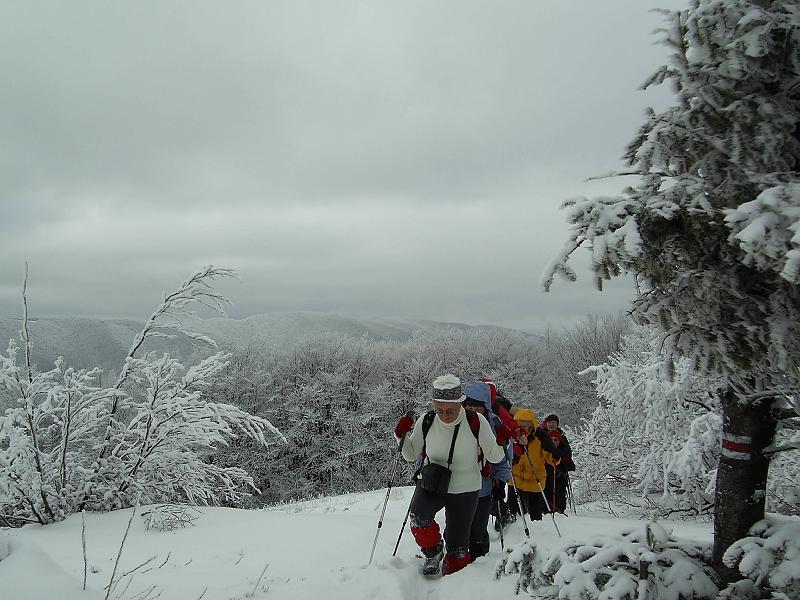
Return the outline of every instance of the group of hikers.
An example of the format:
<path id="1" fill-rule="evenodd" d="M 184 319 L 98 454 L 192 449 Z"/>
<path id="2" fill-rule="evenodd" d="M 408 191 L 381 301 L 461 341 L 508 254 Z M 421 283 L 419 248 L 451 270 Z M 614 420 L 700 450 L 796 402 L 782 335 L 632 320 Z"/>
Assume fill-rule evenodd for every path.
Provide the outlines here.
<path id="1" fill-rule="evenodd" d="M 416 486 L 409 509 L 411 531 L 425 558 L 422 573 L 428 575 L 443 575 L 455 573 L 489 551 L 490 542 L 488 527 L 490 514 L 496 515 L 495 528 L 502 533 L 502 527 L 515 519 L 517 514 L 527 514 L 533 520 L 541 520 L 544 514 L 555 512 L 565 513 L 567 503 L 568 472 L 574 470 L 570 445 L 559 425 L 558 415 L 549 415 L 540 426 L 534 410 L 512 406 L 498 390 L 495 382 L 487 378 L 476 380 L 463 387 L 458 377 L 448 373 L 433 380 L 432 409 L 415 420 L 409 415 L 402 416 L 394 430 L 404 460 L 416 463 Z M 443 537 L 435 517 L 444 507 L 446 524 Z"/>

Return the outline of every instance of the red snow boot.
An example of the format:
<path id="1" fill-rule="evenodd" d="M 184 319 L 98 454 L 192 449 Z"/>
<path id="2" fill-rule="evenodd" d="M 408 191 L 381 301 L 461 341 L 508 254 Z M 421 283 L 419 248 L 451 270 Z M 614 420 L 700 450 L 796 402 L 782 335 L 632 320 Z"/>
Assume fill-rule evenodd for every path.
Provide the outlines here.
<path id="1" fill-rule="evenodd" d="M 441 572 L 443 576 L 455 573 L 469 564 L 472 560 L 469 550 L 460 549 L 454 552 L 448 552 L 445 556 L 441 569 Z"/>

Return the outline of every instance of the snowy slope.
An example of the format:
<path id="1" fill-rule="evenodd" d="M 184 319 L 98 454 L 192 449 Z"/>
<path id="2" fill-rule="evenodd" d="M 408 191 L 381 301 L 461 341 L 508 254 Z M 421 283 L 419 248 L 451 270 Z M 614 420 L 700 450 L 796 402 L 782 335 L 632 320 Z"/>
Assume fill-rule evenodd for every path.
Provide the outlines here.
<path id="1" fill-rule="evenodd" d="M 367 564 L 386 490 L 321 499 L 257 511 L 205 507 L 195 526 L 171 532 L 146 531 L 142 517 L 136 515 L 121 558 L 118 575 L 156 557 L 133 575 L 129 587 L 122 592 L 130 576 L 123 579 L 111 597 L 131 599 L 159 597 L 171 600 L 229 600 L 245 598 L 352 600 L 371 598 L 406 600 L 422 598 L 514 598 L 515 575 L 494 579 L 495 564 L 502 555 L 499 539 L 492 543 L 491 553 L 458 573 L 444 578 L 424 579 L 418 572 L 421 563 L 410 531 L 404 531 L 397 557 L 391 556 L 413 489 L 406 487 L 393 489 L 371 567 Z M 0 561 L 0 597 L 4 600 L 93 600 L 103 597 L 130 514 L 130 509 L 104 514 L 87 514 L 88 591 L 82 592 L 81 516 L 75 515 L 64 522 L 44 527 L 36 525 L 0 532 L 0 558 L 5 545 L 8 558 Z M 632 525 L 644 527 L 644 522 L 610 518 L 606 515 L 581 513 L 577 516 L 558 517 L 564 539 L 619 531 Z M 677 535 L 703 541 L 711 540 L 710 524 L 671 523 Z M 529 524 L 534 541 L 543 548 L 558 542 L 551 520 Z M 505 536 L 506 546 L 522 543 L 525 537 L 520 523 L 511 525 Z M 265 566 L 269 565 L 259 584 L 255 585 Z"/>

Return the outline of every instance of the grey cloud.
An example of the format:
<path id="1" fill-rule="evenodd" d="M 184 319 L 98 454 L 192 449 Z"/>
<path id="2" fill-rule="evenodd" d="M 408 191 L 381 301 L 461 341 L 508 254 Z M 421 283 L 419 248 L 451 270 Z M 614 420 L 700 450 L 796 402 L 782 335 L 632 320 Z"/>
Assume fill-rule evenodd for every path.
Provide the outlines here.
<path id="1" fill-rule="evenodd" d="M 6 244 L 0 259 L 0 314 L 17 314 L 20 265 L 30 260 L 37 310 L 51 314 L 146 315 L 160 296 L 198 265 L 211 262 L 240 269 L 244 281 L 229 286 L 240 316 L 265 310 L 331 310 L 508 324 L 525 323 L 621 302 L 627 291 L 589 301 L 573 291 L 538 294 L 539 273 L 567 236 L 558 202 L 575 194 L 613 193 L 623 185 L 618 181 L 583 183 L 582 179 L 615 168 L 646 103 L 665 96 L 637 94 L 635 87 L 666 58 L 666 51 L 652 46 L 649 31 L 660 23 L 642 0 L 535 2 L 298 2 L 73 3 L 42 8 L 28 3 L 0 6 L 0 77 L 11 83 L 0 92 L 2 230 Z M 487 271 L 510 298 L 498 300 L 470 278 Z"/>

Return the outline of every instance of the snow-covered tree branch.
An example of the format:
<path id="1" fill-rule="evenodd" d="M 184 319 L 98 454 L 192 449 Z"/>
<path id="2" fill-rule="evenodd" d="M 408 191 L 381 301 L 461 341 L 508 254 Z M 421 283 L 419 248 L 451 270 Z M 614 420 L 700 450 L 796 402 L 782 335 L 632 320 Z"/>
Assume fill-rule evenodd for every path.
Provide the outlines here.
<path id="1" fill-rule="evenodd" d="M 262 447 L 284 438 L 270 422 L 229 404 L 207 401 L 205 393 L 214 378 L 226 365 L 228 355 L 220 352 L 187 368 L 168 355 L 147 354 L 135 357 L 145 338 L 162 328 L 182 330 L 178 317 L 189 314 L 192 302 L 220 308 L 225 300 L 208 283 L 216 277 L 233 275 L 230 270 L 207 267 L 184 282 L 178 290 L 168 296 L 134 341 L 117 384 L 107 389 L 98 386 L 99 369 L 77 371 L 64 366 L 60 358 L 49 372 L 37 372 L 27 358 L 18 366 L 19 346 L 11 339 L 6 355 L 0 357 L 0 384 L 16 401 L 0 419 L 0 512 L 6 520 L 49 522 L 59 520 L 85 506 L 93 510 L 130 506 L 138 497 L 142 503 L 177 501 L 211 503 L 235 500 L 254 487 L 252 479 L 243 469 L 212 464 L 209 459 L 217 448 L 238 437 L 246 437 Z M 25 358 L 30 356 L 31 338 L 24 332 Z"/>

